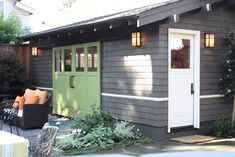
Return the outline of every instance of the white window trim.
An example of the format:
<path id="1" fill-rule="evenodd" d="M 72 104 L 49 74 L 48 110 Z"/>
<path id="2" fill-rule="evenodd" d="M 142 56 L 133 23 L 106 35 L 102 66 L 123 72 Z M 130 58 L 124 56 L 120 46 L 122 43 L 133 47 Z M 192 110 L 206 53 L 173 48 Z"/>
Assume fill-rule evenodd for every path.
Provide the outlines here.
<path id="1" fill-rule="evenodd" d="M 170 100 L 170 96 L 171 97 L 169 93 L 170 87 L 170 74 L 169 72 L 171 67 L 170 54 L 170 44 L 171 34 L 173 33 L 186 34 L 190 35 L 194 35 L 195 39 L 194 44 L 194 86 L 195 90 L 194 97 L 194 128 L 200 128 L 200 31 L 188 30 L 183 29 L 179 29 L 169 28 L 168 31 L 168 97 Z M 171 110 L 169 103 L 169 100 L 168 102 L 168 133 L 172 132 L 171 131 L 170 120 L 170 114 L 169 114 Z"/>

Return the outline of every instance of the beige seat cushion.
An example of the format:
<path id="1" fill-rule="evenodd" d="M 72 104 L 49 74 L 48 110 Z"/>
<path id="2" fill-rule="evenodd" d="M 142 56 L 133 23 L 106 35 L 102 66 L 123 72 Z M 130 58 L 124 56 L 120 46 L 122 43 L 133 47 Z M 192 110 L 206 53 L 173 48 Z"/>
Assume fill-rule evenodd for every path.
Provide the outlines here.
<path id="1" fill-rule="evenodd" d="M 34 96 L 35 90 L 32 90 L 27 88 L 25 91 L 24 95 L 25 99 L 26 99 L 32 96 L 33 94 Z"/>
<path id="2" fill-rule="evenodd" d="M 38 89 L 36 89 L 34 95 L 39 97 L 39 104 L 44 104 L 48 96 L 48 92 L 46 91 L 42 91 Z"/>

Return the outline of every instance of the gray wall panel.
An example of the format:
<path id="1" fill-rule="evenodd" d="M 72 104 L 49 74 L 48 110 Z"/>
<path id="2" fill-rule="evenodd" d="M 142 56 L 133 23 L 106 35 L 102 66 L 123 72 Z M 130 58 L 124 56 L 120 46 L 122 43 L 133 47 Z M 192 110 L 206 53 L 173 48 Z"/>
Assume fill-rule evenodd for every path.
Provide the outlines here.
<path id="1" fill-rule="evenodd" d="M 158 29 L 157 25 L 151 25 L 142 29 L 142 46 L 139 48 L 133 48 L 130 43 L 130 39 L 119 41 L 115 41 L 103 42 L 102 47 L 103 47 L 102 56 L 103 61 L 102 64 L 102 92 L 106 93 L 139 96 L 154 97 L 167 97 L 167 79 L 168 75 L 167 72 L 168 62 L 166 53 L 159 53 L 158 49 L 159 45 L 158 33 Z M 102 96 L 102 107 L 108 110 L 120 119 L 131 120 L 134 122 L 154 126 L 165 126 L 167 123 L 167 102 L 156 102 L 139 100 L 116 98 Z"/>
<path id="2" fill-rule="evenodd" d="M 39 53 L 40 55 L 36 57 L 30 57 L 30 78 L 32 82 L 33 86 L 37 86 L 51 88 L 52 86 L 52 51 L 51 49 L 41 50 L 39 48 Z"/>

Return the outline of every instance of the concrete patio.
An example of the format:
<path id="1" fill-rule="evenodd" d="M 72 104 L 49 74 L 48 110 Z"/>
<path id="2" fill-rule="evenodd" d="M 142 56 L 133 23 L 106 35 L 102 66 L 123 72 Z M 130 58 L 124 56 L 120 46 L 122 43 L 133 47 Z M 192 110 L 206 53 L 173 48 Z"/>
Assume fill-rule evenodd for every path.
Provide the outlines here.
<path id="1" fill-rule="evenodd" d="M 232 139 L 221 139 L 215 140 L 208 142 L 196 144 L 185 144 L 177 142 L 169 141 L 171 140 L 155 141 L 154 143 L 147 145 L 142 145 L 125 148 L 117 150 L 113 150 L 102 152 L 102 155 L 108 156 L 112 156 L 113 154 L 127 156 L 125 155 L 132 156 L 154 156 L 158 154 L 159 154 L 159 156 L 163 155 L 166 153 L 176 153 L 188 152 L 189 154 L 187 155 L 188 157 L 191 151 L 195 153 L 199 156 L 203 154 L 207 155 L 210 154 L 213 156 L 216 154 L 220 154 L 221 156 L 226 155 L 230 155 L 231 157 L 235 157 L 235 138 L 230 138 Z M 96 156 L 97 154 L 95 155 L 81 155 L 84 156 Z M 233 156 L 231 156 L 232 152 Z M 171 156 L 170 154 L 167 155 Z"/>
<path id="2" fill-rule="evenodd" d="M 58 136 L 65 134 L 70 132 L 71 130 L 69 124 L 70 126 L 70 120 L 67 118 L 61 118 L 54 116 L 49 116 L 48 121 L 49 125 L 58 126 L 59 128 Z M 27 138 L 29 136 L 33 136 L 38 134 L 41 130 L 41 128 L 37 129 L 32 129 L 24 130 L 18 127 L 18 129 L 20 136 L 26 137 Z M 3 130 L 9 132 L 10 132 L 10 128 L 9 125 L 5 124 L 3 124 Z M 16 130 L 14 126 L 12 126 L 13 134 L 17 134 Z"/>
<path id="3" fill-rule="evenodd" d="M 170 156 L 168 157 L 175 156 L 196 156 L 210 156 L 231 157 L 235 157 L 235 138 L 231 138 L 229 139 L 219 139 L 208 142 L 201 143 L 195 144 L 185 144 L 168 140 L 156 141 L 153 143 L 146 145 L 138 145 L 131 147 L 100 152 L 95 154 L 83 155 L 79 155 L 82 156 L 119 156 L 142 156 L 146 157 L 157 156 Z M 61 118 L 54 116 L 49 116 L 49 124 L 58 126 L 60 129 L 57 136 L 60 136 L 68 133 L 71 131 L 70 126 L 71 121 L 67 118 Z M 37 129 L 23 130 L 19 128 L 20 136 L 26 137 L 30 136 L 37 135 L 41 129 Z M 10 127 L 4 124 L 3 130 L 10 132 Z M 61 152 L 53 151 L 52 156 L 60 156 Z M 15 128 L 13 126 L 13 133 L 16 134 Z"/>

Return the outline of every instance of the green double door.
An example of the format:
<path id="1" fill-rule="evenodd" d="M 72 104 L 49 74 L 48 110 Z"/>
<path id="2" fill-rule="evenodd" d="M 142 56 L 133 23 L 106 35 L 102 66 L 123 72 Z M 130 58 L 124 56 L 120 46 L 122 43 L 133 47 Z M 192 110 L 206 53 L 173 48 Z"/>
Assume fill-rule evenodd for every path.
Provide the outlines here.
<path id="1" fill-rule="evenodd" d="M 100 45 L 99 41 L 94 43 L 91 43 L 75 45 L 60 47 L 53 48 L 53 112 L 60 115 L 67 116 L 72 116 L 79 112 L 87 112 L 93 104 L 100 106 L 100 98 L 101 92 L 100 85 Z"/>

